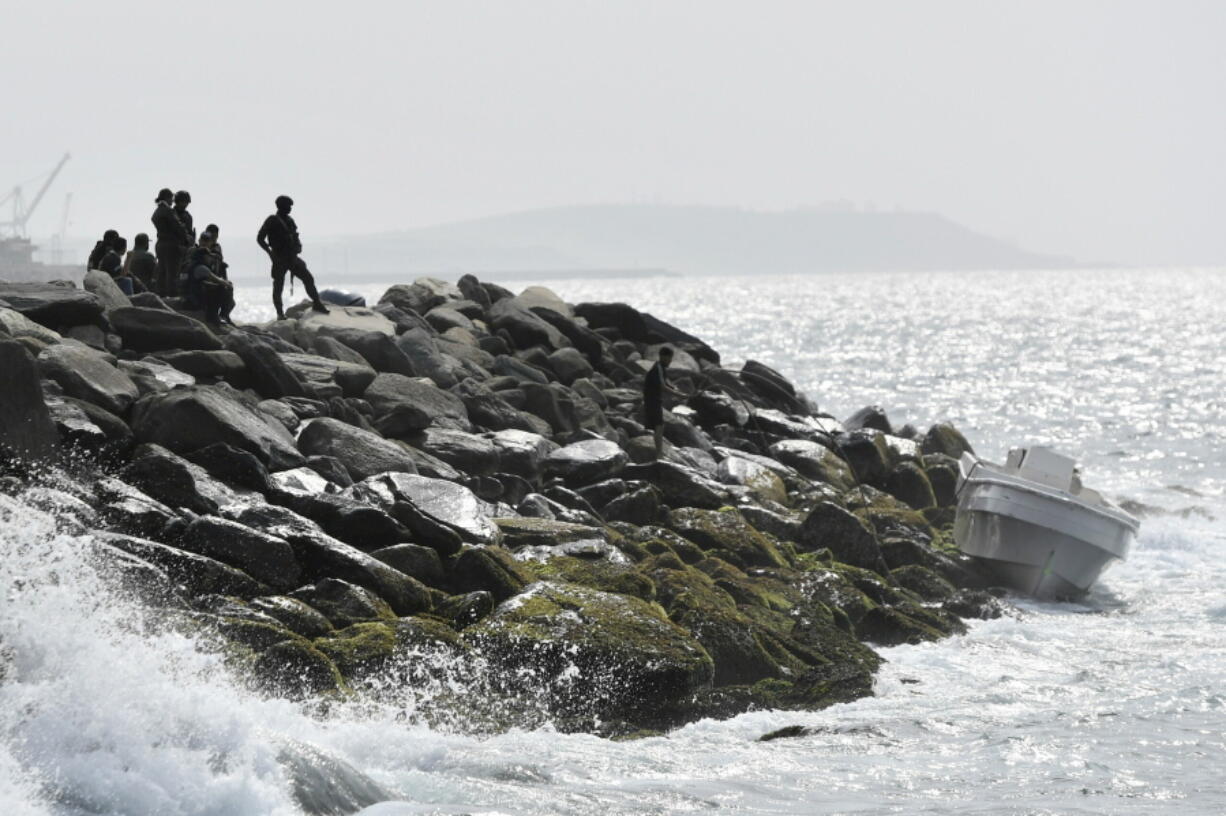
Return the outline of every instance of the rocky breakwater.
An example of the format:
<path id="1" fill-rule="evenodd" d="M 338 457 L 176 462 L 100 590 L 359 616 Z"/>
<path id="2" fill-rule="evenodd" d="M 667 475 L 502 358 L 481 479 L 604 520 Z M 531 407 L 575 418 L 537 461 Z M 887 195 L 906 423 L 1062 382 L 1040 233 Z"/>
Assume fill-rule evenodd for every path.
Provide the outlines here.
<path id="1" fill-rule="evenodd" d="M 684 331 L 622 303 L 567 304 L 545 288 L 511 292 L 467 275 L 457 286 L 430 279 L 391 287 L 375 308 L 340 308 L 321 316 L 298 306 L 285 321 L 215 331 L 149 294 L 128 299 L 105 277 L 91 274 L 83 285 L 0 284 L 0 444 L 5 450 L 3 493 L 56 514 L 65 530 L 84 536 L 99 573 L 160 611 L 159 620 L 209 636 L 248 680 L 268 693 L 315 699 L 386 692 L 397 684 L 426 683 L 437 670 L 470 677 L 482 700 L 450 699 L 454 710 L 502 701 L 491 727 L 519 723 L 518 703 L 566 728 L 626 733 L 757 708 L 816 708 L 870 694 L 880 646 L 920 642 L 963 631 L 963 617 L 1000 614 L 979 578 L 949 546 L 956 459 L 967 441 L 950 425 L 895 429 L 881 410 L 868 408 L 841 422 L 821 412 L 781 374 L 755 361 L 725 369 L 717 351 Z M 671 380 L 690 397 L 665 413 L 666 456 L 654 463 L 652 437 L 641 423 L 641 378 L 665 343 L 676 351 Z"/>

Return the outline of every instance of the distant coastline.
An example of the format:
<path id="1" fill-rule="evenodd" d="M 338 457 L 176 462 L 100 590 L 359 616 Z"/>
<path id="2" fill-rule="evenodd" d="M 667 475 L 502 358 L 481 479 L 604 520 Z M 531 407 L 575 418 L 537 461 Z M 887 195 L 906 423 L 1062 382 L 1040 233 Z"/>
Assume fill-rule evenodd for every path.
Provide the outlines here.
<path id="1" fill-rule="evenodd" d="M 307 249 L 323 263 L 369 279 L 404 276 L 406 268 L 420 274 L 438 275 L 443 269 L 514 277 L 512 270 L 533 270 L 533 277 L 569 277 L 576 270 L 624 270 L 665 269 L 681 275 L 778 274 L 860 271 L 914 271 L 1060 268 L 1081 266 L 1075 258 L 1034 252 L 974 231 L 936 213 L 897 211 L 890 212 L 821 208 L 757 212 L 730 207 L 642 205 L 572 206 L 533 210 L 406 230 L 337 238 Z"/>

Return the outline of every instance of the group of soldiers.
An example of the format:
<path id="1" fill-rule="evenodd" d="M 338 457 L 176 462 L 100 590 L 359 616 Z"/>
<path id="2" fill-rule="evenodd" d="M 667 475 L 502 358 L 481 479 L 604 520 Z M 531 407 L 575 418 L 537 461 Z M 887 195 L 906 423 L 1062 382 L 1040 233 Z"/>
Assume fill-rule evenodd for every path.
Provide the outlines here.
<path id="1" fill-rule="evenodd" d="M 88 267 L 108 272 L 128 295 L 149 290 L 164 298 L 181 298 L 185 308 L 203 310 L 206 321 L 215 325 L 226 322 L 235 304 L 228 269 L 219 241 L 219 226 L 210 223 L 198 237 L 189 207 L 192 201 L 190 193 L 163 188 L 155 199 L 156 208 L 151 219 L 156 231 L 156 240 L 152 253 L 148 234 L 140 233 L 135 237 L 133 250 L 125 252 L 128 243 L 114 230 L 108 230 L 89 256 Z M 301 280 L 316 312 L 327 313 L 306 263 L 301 259 L 302 245 L 296 224 L 291 215 L 293 200 L 283 194 L 275 200 L 276 212 L 266 218 L 257 235 L 257 242 L 270 258 L 273 283 L 273 301 L 278 319 L 284 319 L 283 289 L 287 275 Z"/>

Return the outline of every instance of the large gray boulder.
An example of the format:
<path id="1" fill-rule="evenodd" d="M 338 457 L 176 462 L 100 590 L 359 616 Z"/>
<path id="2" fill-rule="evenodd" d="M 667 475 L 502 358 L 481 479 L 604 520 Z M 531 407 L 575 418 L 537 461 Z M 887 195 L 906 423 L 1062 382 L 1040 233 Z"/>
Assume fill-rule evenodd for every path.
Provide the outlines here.
<path id="1" fill-rule="evenodd" d="M 460 398 L 463 402 L 469 418 L 473 424 L 490 431 L 500 431 L 506 429 L 515 429 L 523 431 L 535 431 L 543 425 L 545 431 L 549 431 L 547 423 L 517 409 L 498 393 L 482 383 L 470 378 L 459 383 L 451 392 Z"/>
<path id="2" fill-rule="evenodd" d="M 230 564 L 274 588 L 284 590 L 301 585 L 301 570 L 288 543 L 284 540 L 233 521 L 213 516 L 203 516 L 193 520 L 178 543 L 183 549 Z"/>
<path id="3" fill-rule="evenodd" d="M 546 696 L 555 710 L 571 715 L 625 718 L 639 718 L 666 713 L 710 683 L 714 673 L 713 660 L 688 631 L 670 621 L 659 606 L 628 595 L 605 592 L 572 584 L 541 582 L 529 586 L 523 594 L 502 603 L 489 617 L 465 630 L 463 639 L 477 647 L 499 667 L 513 676 L 517 671 L 531 677 L 532 693 Z M 584 681 L 577 689 L 572 674 L 577 670 Z"/>
<path id="4" fill-rule="evenodd" d="M 727 488 L 692 468 L 669 461 L 662 461 L 626 466 L 622 478 L 648 481 L 657 488 L 665 504 L 671 507 L 689 507 L 717 509 L 731 502 Z"/>
<path id="5" fill-rule="evenodd" d="M 147 358 L 138 361 L 120 360 L 116 366 L 131 378 L 143 395 L 154 393 L 163 393 L 176 387 L 196 385 L 195 377 L 159 360 Z"/>
<path id="6" fill-rule="evenodd" d="M 175 583 L 182 586 L 193 596 L 209 594 L 236 596 L 242 598 L 250 598 L 269 593 L 269 588 L 239 569 L 206 556 L 134 536 L 113 532 L 93 533 L 96 540 L 141 558 L 163 569 Z"/>
<path id="7" fill-rule="evenodd" d="M 60 342 L 63 338 L 59 333 L 31 320 L 20 313 L 9 308 L 0 306 L 0 336 L 7 334 L 14 339 L 21 338 L 31 338 L 43 344 L 52 344 Z"/>
<path id="8" fill-rule="evenodd" d="M 428 610 L 431 604 L 429 591 L 418 581 L 382 561 L 328 535 L 314 522 L 286 508 L 267 505 L 258 505 L 243 508 L 232 515 L 236 521 L 287 541 L 293 550 L 304 580 L 315 581 L 329 577 L 339 578 L 371 591 L 387 602 L 398 615 L 407 615 Z"/>
<path id="9" fill-rule="evenodd" d="M 318 328 L 317 336 L 331 338 L 358 353 L 375 371 L 394 373 L 411 377 L 418 373 L 410 360 L 396 344 L 390 335 L 381 331 L 370 331 L 352 328 L 338 328 L 325 325 Z"/>
<path id="10" fill-rule="evenodd" d="M 133 435 L 124 421 L 110 412 L 92 403 L 71 397 L 44 394 L 45 403 L 58 432 L 61 445 L 94 457 L 110 458 L 124 455 L 132 447 Z"/>
<path id="11" fill-rule="evenodd" d="M 422 315 L 450 300 L 458 300 L 462 298 L 460 290 L 454 285 L 435 278 L 423 277 L 410 284 L 398 284 L 389 288 L 379 300 L 379 304 L 390 304 L 402 310 L 409 311 Z"/>
<path id="12" fill-rule="evenodd" d="M 442 306 L 438 306 L 425 315 L 425 321 L 440 334 L 452 328 L 460 328 L 470 330 L 475 328 L 471 320 L 456 310 Z"/>
<path id="13" fill-rule="evenodd" d="M 280 327 L 285 324 L 292 336 L 286 338 L 303 348 L 310 346 L 316 336 L 328 336 L 331 332 L 347 330 L 382 333 L 390 337 L 396 335 L 395 323 L 374 310 L 364 307 L 353 307 L 329 306 L 330 312 L 325 314 L 312 311 L 308 308 L 293 320 L 275 324 L 273 330 L 281 333 Z"/>
<path id="14" fill-rule="evenodd" d="M 974 453 L 973 448 L 962 433 L 950 423 L 943 422 L 932 425 L 924 437 L 921 444 L 921 450 L 923 454 L 943 454 L 951 457 L 956 460 L 960 458 L 963 453 Z"/>
<path id="15" fill-rule="evenodd" d="M 413 328 L 402 333 L 396 340 L 396 345 L 409 359 L 416 374 L 430 379 L 441 388 L 450 388 L 465 376 L 465 368 L 458 359 L 442 352 L 434 336 L 419 328 Z"/>
<path id="16" fill-rule="evenodd" d="M 131 306 L 111 309 L 107 315 L 113 329 L 121 338 L 126 349 L 141 352 L 147 352 L 168 349 L 189 349 L 218 350 L 222 348 L 222 343 L 204 323 L 176 312 L 167 312 L 159 309 Z"/>
<path id="17" fill-rule="evenodd" d="M 534 480 L 540 476 L 543 460 L 559 447 L 556 443 L 537 433 L 515 429 L 505 429 L 489 435 L 490 440 L 498 450 L 502 469 L 530 480 Z"/>
<path id="18" fill-rule="evenodd" d="M 342 463 L 354 481 L 360 481 L 374 475 L 391 471 L 416 473 L 416 467 L 412 457 L 400 444 L 343 422 L 328 417 L 311 421 L 299 435 L 299 450 L 306 455 L 324 455 L 334 457 Z"/>
<path id="19" fill-rule="evenodd" d="M 850 431 L 868 429 L 880 431 L 887 434 L 895 433 L 884 409 L 878 405 L 870 405 L 861 408 L 848 417 L 843 422 L 844 427 Z"/>
<path id="20" fill-rule="evenodd" d="M 208 378 L 226 381 L 237 387 L 245 386 L 249 379 L 247 368 L 241 357 L 229 350 L 172 350 L 156 352 L 145 359 L 157 359 L 194 378 Z"/>
<path id="21" fill-rule="evenodd" d="M 4 372 L 4 385 L 0 390 L 0 449 L 36 461 L 46 458 L 59 442 L 59 435 L 43 397 L 38 369 L 34 359 L 24 345 L 19 341 L 0 336 L 0 371 Z"/>
<path id="22" fill-rule="evenodd" d="M 138 447 L 129 463 L 117 474 L 121 480 L 142 490 L 150 497 L 171 508 L 184 508 L 198 514 L 215 514 L 221 508 L 248 500 L 253 494 L 233 490 L 210 476 L 204 469 L 183 459 L 160 445 L 146 444 Z"/>
<path id="23" fill-rule="evenodd" d="M 358 355 L 358 362 L 303 353 L 282 353 L 280 357 L 287 367 L 304 383 L 334 383 L 340 387 L 345 396 L 357 397 L 362 395 L 376 376 L 375 370 Z M 318 338 L 323 341 L 332 338 Z"/>
<path id="24" fill-rule="evenodd" d="M 269 343 L 259 337 L 238 331 L 228 334 L 224 342 L 225 348 L 240 357 L 250 374 L 253 387 L 262 396 L 273 399 L 308 396 L 307 392 L 297 375 L 282 359 Z"/>
<path id="25" fill-rule="evenodd" d="M 195 386 L 178 388 L 164 394 L 145 396 L 133 408 L 132 427 L 139 441 L 160 444 L 172 451 L 189 453 L 219 441 L 252 453 L 271 470 L 282 470 L 300 466 L 304 462 L 292 438 L 283 426 L 270 421 L 219 387 Z"/>
<path id="26" fill-rule="evenodd" d="M 729 456 L 719 462 L 715 476 L 722 484 L 741 485 L 747 488 L 755 495 L 763 499 L 769 499 L 780 504 L 786 504 L 788 500 L 787 490 L 781 478 L 770 468 L 758 462 L 745 458 Z"/>
<path id="27" fill-rule="evenodd" d="M 342 362 L 350 363 L 369 368 L 369 364 L 363 356 L 356 351 L 341 343 L 334 338 L 323 335 L 317 335 L 310 339 L 309 346 L 303 347 L 322 357 Z"/>
<path id="28" fill-rule="evenodd" d="M 579 379 L 589 377 L 594 373 L 594 369 L 585 356 L 577 348 L 569 347 L 560 349 L 549 355 L 548 360 L 550 367 L 557 376 L 560 381 L 569 386 Z"/>
<path id="29" fill-rule="evenodd" d="M 103 302 L 95 295 L 68 285 L 49 283 L 13 283 L 0 281 L 0 300 L 6 303 L 8 307 L 41 325 L 54 329 L 97 322 L 103 311 Z"/>
<path id="30" fill-rule="evenodd" d="M 604 439 L 581 441 L 556 449 L 544 459 L 545 474 L 561 476 L 568 484 L 592 484 L 618 475 L 629 461 L 627 454 L 616 443 Z"/>
<path id="31" fill-rule="evenodd" d="M 514 298 L 501 300 L 491 306 L 488 315 L 491 328 L 496 331 L 505 330 L 520 349 L 541 345 L 551 351 L 570 346 L 570 341 L 556 328 L 536 315 L 525 304 Z"/>
<path id="32" fill-rule="evenodd" d="M 106 310 L 132 305 L 127 295 L 125 295 L 113 278 L 107 273 L 100 270 L 91 269 L 86 272 L 83 281 L 83 286 L 85 290 L 97 296 Z"/>
<path id="33" fill-rule="evenodd" d="M 373 407 L 377 417 L 389 415 L 395 411 L 407 412 L 419 417 L 419 428 L 434 427 L 471 431 L 472 427 L 463 402 L 459 397 L 441 389 L 428 379 L 408 377 L 392 373 L 380 373 L 367 388 L 363 396 Z"/>
<path id="34" fill-rule="evenodd" d="M 139 389 L 127 374 L 113 366 L 104 354 L 74 341 L 66 341 L 46 348 L 39 356 L 39 366 L 45 375 L 59 384 L 67 395 L 84 400 L 99 406 L 114 414 L 123 416 L 140 395 Z"/>
<path id="35" fill-rule="evenodd" d="M 498 448 L 486 438 L 462 431 L 442 428 L 433 428 L 425 431 L 416 445 L 427 453 L 470 475 L 488 475 L 500 470 L 500 457 Z"/>
<path id="36" fill-rule="evenodd" d="M 808 515 L 802 525 L 801 535 L 798 543 L 803 550 L 813 551 L 828 547 L 838 561 L 878 572 L 884 576 L 888 571 L 881 549 L 872 531 L 860 518 L 834 503 L 825 501 L 818 504 Z"/>
<path id="37" fill-rule="evenodd" d="M 856 484 L 848 466 L 838 454 L 817 442 L 801 439 L 787 439 L 772 444 L 769 449 L 771 456 L 780 462 L 794 469 L 806 478 L 830 484 L 841 490 L 848 489 Z"/>
<path id="38" fill-rule="evenodd" d="M 588 302 L 576 305 L 573 310 L 575 314 L 585 319 L 592 329 L 616 329 L 622 338 L 636 342 L 649 342 L 647 324 L 642 313 L 625 303 Z"/>
<path id="39" fill-rule="evenodd" d="M 481 500 L 468 488 L 454 482 L 405 473 L 387 473 L 374 480 L 396 500 L 409 502 L 418 509 L 431 517 L 459 530 L 472 542 L 486 544 L 497 544 L 502 536 L 493 521 L 494 508 Z"/>

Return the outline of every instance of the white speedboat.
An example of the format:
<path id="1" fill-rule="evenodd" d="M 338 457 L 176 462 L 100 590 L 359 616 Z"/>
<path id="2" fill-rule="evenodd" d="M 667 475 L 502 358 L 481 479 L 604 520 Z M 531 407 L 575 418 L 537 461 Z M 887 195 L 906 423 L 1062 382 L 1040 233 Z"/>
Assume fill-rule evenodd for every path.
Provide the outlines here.
<path id="1" fill-rule="evenodd" d="M 965 453 L 959 462 L 958 503 L 954 534 L 961 551 L 980 560 L 1005 586 L 1041 598 L 1074 598 L 1084 595 L 1111 563 L 1126 559 L 1140 523 L 1092 489 L 1082 486 L 1073 460 L 1042 447 L 1012 449 L 1004 467 Z"/>

